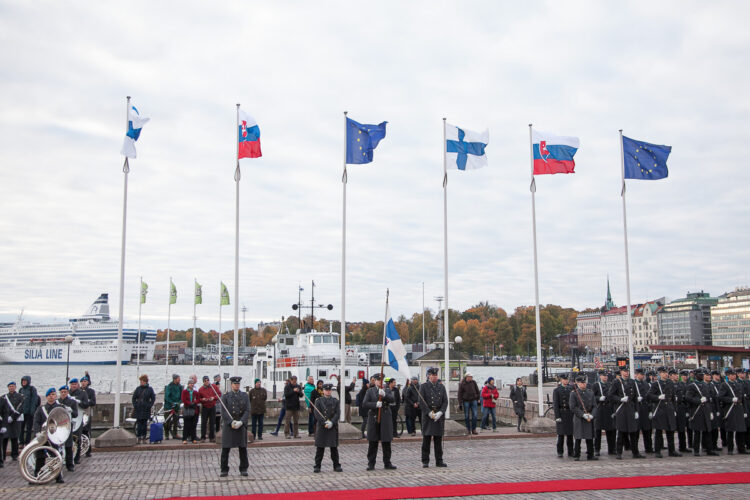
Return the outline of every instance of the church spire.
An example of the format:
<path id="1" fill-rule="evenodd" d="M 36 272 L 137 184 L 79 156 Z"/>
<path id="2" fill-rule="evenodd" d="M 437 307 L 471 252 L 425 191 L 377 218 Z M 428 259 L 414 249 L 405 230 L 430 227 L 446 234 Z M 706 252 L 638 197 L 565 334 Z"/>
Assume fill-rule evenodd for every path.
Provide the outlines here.
<path id="1" fill-rule="evenodd" d="M 604 308 L 605 311 L 608 311 L 616 307 L 612 300 L 611 292 L 610 287 L 609 276 L 607 276 L 607 296 Z"/>

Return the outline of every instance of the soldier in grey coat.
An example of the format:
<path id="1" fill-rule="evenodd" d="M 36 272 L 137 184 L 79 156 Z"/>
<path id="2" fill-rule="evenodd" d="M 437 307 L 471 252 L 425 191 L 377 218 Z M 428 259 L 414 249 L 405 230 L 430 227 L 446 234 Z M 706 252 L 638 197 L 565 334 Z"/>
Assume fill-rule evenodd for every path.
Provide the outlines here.
<path id="1" fill-rule="evenodd" d="M 390 412 L 390 404 L 394 402 L 393 394 L 388 388 L 382 388 L 381 374 L 376 374 L 372 377 L 375 385 L 367 390 L 361 405 L 367 412 L 367 437 L 369 444 L 367 456 L 368 460 L 367 471 L 374 470 L 377 455 L 378 441 L 382 442 L 384 469 L 397 469 L 391 462 L 391 443 L 393 439 L 393 424 Z M 378 413 L 380 413 L 380 418 L 378 423 Z"/>
<path id="2" fill-rule="evenodd" d="M 593 392 L 587 388 L 587 381 L 586 377 L 581 375 L 576 378 L 576 385 L 570 395 L 569 402 L 569 406 L 574 416 L 573 422 L 574 452 L 574 461 L 580 461 L 581 447 L 581 440 L 585 440 L 587 449 L 587 460 L 599 460 L 594 455 L 594 417 L 593 413 L 596 406 L 596 401 Z"/>
<path id="3" fill-rule="evenodd" d="M 445 386 L 438 381 L 438 369 L 433 367 L 427 370 L 428 381 L 421 385 L 419 391 L 420 399 L 422 430 L 422 461 L 424 469 L 429 466 L 430 440 L 434 442 L 435 459 L 437 467 L 448 467 L 443 460 L 442 440 L 444 433 L 445 415 L 448 405 L 448 396 Z"/>
<path id="4" fill-rule="evenodd" d="M 646 458 L 638 452 L 639 428 L 638 422 L 639 416 L 636 405 L 638 401 L 638 391 L 636 388 L 636 384 L 629 376 L 629 370 L 626 366 L 620 369 L 620 378 L 615 380 L 610 388 L 608 398 L 615 407 L 613 414 L 617 431 L 616 444 L 616 459 L 622 459 L 622 452 L 624 444 L 623 436 L 628 435 L 633 458 L 638 459 Z"/>
<path id="5" fill-rule="evenodd" d="M 339 472 L 343 471 L 339 461 L 338 444 L 339 440 L 338 435 L 338 423 L 340 415 L 340 407 L 339 400 L 331 395 L 333 387 L 332 383 L 323 384 L 323 396 L 316 399 L 314 405 L 315 410 L 314 413 L 316 421 L 315 432 L 315 444 L 316 448 L 315 463 L 313 472 L 318 474 L 321 470 L 321 465 L 324 453 L 326 447 L 330 448 L 334 471 Z"/>
<path id="6" fill-rule="evenodd" d="M 247 393 L 240 391 L 241 376 L 230 377 L 231 390 L 222 396 L 222 445 L 220 477 L 227 477 L 229 469 L 228 461 L 230 448 L 239 448 L 239 469 L 241 476 L 248 476 L 247 470 L 249 466 L 247 452 L 247 427 L 250 410 L 250 402 Z"/>

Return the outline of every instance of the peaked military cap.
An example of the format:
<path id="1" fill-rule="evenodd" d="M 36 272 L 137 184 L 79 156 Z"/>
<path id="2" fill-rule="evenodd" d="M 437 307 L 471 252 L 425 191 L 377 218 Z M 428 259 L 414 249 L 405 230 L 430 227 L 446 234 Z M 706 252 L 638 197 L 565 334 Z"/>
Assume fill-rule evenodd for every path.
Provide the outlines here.
<path id="1" fill-rule="evenodd" d="M 666 367 L 664 366 L 660 366 L 657 368 L 657 372 L 666 372 L 668 371 Z"/>
<path id="2" fill-rule="evenodd" d="M 586 382 L 587 380 L 586 376 L 580 375 L 576 377 L 575 381 L 578 382 Z"/>
<path id="3" fill-rule="evenodd" d="M 381 375 L 380 373 L 376 373 L 371 376 L 372 379 L 379 380 L 381 379 Z"/>
<path id="4" fill-rule="evenodd" d="M 561 379 L 563 379 L 568 380 L 569 378 L 568 374 L 566 373 L 562 373 L 557 376 Z"/>
<path id="5" fill-rule="evenodd" d="M 230 382 L 239 384 L 241 381 L 242 377 L 240 376 L 233 376 L 231 377 L 230 378 Z"/>
<path id="6" fill-rule="evenodd" d="M 641 368 L 636 368 L 635 371 L 636 374 L 644 374 L 644 370 Z"/>
<path id="7" fill-rule="evenodd" d="M 676 369 L 672 368 L 673 369 L 669 369 L 668 372 L 669 375 L 676 374 L 678 374 L 678 371 Z"/>
<path id="8" fill-rule="evenodd" d="M 684 369 L 679 372 L 679 374 L 684 376 L 688 376 L 690 372 L 687 370 Z"/>
<path id="9" fill-rule="evenodd" d="M 329 383 L 325 383 L 323 386 L 323 390 L 332 390 L 333 388 L 333 384 Z"/>
<path id="10" fill-rule="evenodd" d="M 431 367 L 427 369 L 427 375 L 438 375 L 438 368 L 435 367 Z"/>
<path id="11" fill-rule="evenodd" d="M 601 369 L 599 370 L 598 371 L 598 375 L 608 375 L 608 374 L 607 370 Z"/>

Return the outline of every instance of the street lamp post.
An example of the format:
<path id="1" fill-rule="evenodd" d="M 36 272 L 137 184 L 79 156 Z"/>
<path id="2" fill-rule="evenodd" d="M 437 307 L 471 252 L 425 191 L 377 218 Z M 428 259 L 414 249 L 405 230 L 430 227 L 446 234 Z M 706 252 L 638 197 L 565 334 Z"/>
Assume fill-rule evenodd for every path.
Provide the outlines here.
<path id="1" fill-rule="evenodd" d="M 65 385 L 67 385 L 69 380 L 69 369 L 70 351 L 70 347 L 74 339 L 73 335 L 67 335 L 64 339 L 64 340 L 67 345 L 67 355 L 66 368 Z"/>
<path id="2" fill-rule="evenodd" d="M 459 382 L 460 382 L 462 375 L 461 367 L 460 346 L 463 340 L 461 336 L 457 336 L 454 338 L 454 342 L 457 347 L 458 357 L 458 362 L 459 371 L 458 373 L 459 377 Z"/>
<path id="3" fill-rule="evenodd" d="M 273 364 L 273 387 L 272 389 L 273 393 L 273 397 L 275 400 L 277 396 L 276 379 L 276 348 L 278 341 L 278 334 L 271 339 L 274 349 Z M 283 326 L 283 319 L 282 324 Z M 281 333 L 281 327 L 280 330 Z"/>

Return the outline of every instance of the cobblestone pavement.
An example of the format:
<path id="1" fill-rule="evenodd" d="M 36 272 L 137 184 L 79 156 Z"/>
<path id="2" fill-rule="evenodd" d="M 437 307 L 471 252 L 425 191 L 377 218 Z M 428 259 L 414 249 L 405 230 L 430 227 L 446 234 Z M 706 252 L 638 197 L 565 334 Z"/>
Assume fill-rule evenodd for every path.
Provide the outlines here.
<path id="1" fill-rule="evenodd" d="M 65 485 L 31 486 L 21 479 L 16 462 L 6 462 L 6 467 L 0 470 L 0 498 L 142 499 L 175 496 L 228 495 L 364 488 L 494 482 L 524 481 L 645 475 L 750 471 L 750 456 L 692 457 L 638 460 L 626 458 L 620 462 L 604 455 L 598 462 L 574 462 L 570 459 L 557 459 L 554 450 L 554 438 L 529 438 L 523 439 L 467 440 L 445 442 L 445 458 L 449 469 L 421 468 L 420 445 L 414 442 L 394 443 L 393 461 L 399 468 L 395 471 L 384 471 L 380 460 L 375 471 L 366 473 L 366 443 L 341 445 L 340 450 L 344 474 L 334 473 L 328 455 L 324 460 L 323 474 L 313 474 L 312 467 L 314 449 L 312 445 L 250 448 L 250 478 L 240 478 L 237 471 L 237 451 L 232 451 L 229 478 L 218 478 L 219 449 L 184 449 L 156 451 L 98 452 L 78 466 L 75 473 L 65 473 Z M 642 498 L 646 495 L 656 498 L 716 498 L 720 496 L 732 498 L 747 498 L 748 484 L 584 492 L 586 498 Z M 535 495 L 504 495 L 497 498 L 581 499 L 582 492 L 564 492 Z"/>

